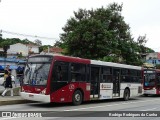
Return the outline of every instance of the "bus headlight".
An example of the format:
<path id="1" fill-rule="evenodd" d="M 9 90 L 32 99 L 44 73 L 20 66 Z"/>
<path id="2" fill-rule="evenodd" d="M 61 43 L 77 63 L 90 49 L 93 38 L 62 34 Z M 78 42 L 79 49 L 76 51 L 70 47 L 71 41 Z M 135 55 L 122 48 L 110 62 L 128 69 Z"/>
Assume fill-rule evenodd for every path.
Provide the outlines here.
<path id="1" fill-rule="evenodd" d="M 46 88 L 39 93 L 41 94 L 46 94 Z"/>
<path id="2" fill-rule="evenodd" d="M 21 88 L 21 92 L 24 92 L 24 88 L 22 86 Z"/>

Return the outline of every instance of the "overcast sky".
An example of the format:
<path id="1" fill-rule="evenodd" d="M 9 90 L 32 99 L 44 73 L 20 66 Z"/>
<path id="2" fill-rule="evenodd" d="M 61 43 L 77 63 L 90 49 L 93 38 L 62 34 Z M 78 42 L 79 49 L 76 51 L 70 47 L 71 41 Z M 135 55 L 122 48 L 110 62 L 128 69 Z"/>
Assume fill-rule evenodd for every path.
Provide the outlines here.
<path id="1" fill-rule="evenodd" d="M 136 40 L 139 35 L 147 35 L 148 43 L 145 45 L 159 52 L 160 52 L 160 41 L 159 37 L 160 33 L 160 13 L 159 15 L 160 7 L 160 0 L 0 0 L 0 30 L 4 30 L 17 33 L 26 34 L 45 37 L 53 38 L 55 39 L 41 39 L 43 46 L 48 44 L 52 45 L 56 42 L 54 41 L 59 39 L 59 34 L 63 32 L 62 29 L 66 23 L 67 19 L 73 16 L 73 11 L 77 11 L 80 8 L 91 9 L 91 8 L 95 9 L 104 6 L 104 7 L 113 2 L 113 1 L 119 3 L 123 3 L 123 8 L 122 15 L 124 16 L 126 23 L 128 23 L 131 28 L 131 33 Z M 4 38 L 15 38 L 19 37 L 19 38 L 23 39 L 27 38 L 32 41 L 40 38 L 32 38 L 26 37 L 7 34 L 2 33 Z"/>

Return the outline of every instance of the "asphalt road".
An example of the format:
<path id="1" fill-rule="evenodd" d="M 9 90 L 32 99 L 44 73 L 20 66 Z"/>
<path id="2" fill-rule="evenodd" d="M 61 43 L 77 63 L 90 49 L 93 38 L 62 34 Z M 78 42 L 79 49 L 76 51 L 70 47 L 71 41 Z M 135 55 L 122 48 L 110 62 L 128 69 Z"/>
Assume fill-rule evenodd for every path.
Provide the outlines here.
<path id="1" fill-rule="evenodd" d="M 23 104 L 15 105 L 0 106 L 0 111 L 9 111 L 7 112 L 13 111 L 13 112 L 17 111 L 18 113 L 23 112 L 23 116 L 25 114 L 29 115 L 26 111 L 37 113 L 35 115 L 40 116 L 44 116 L 46 117 L 38 118 L 22 118 L 24 119 L 23 120 L 27 119 L 32 120 L 30 119 L 42 120 L 40 119 L 50 120 L 54 120 L 52 119 L 59 120 L 87 120 L 89 119 L 92 120 L 120 120 L 159 120 L 160 116 L 156 118 L 156 115 L 160 115 L 160 96 L 151 96 L 147 97 L 139 96 L 141 97 L 132 98 L 132 99 L 128 101 L 124 101 L 121 99 L 98 101 L 86 102 L 81 105 L 77 106 L 72 106 L 72 104 L 52 104 L 32 103 Z M 19 118 L 13 117 L 11 118 L 1 118 L 0 120 L 14 120 L 23 119 Z M 119 117 L 123 114 L 125 117 Z M 150 116 L 151 117 L 147 117 L 145 116 Z M 126 117 L 126 116 L 130 116 L 128 117 Z"/>

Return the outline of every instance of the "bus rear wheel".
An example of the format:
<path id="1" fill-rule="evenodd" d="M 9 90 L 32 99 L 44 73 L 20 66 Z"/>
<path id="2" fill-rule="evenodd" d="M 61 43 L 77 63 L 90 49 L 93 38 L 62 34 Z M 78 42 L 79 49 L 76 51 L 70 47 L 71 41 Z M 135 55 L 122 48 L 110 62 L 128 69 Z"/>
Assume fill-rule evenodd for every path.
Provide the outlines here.
<path id="1" fill-rule="evenodd" d="M 80 105 L 82 102 L 82 97 L 83 99 L 82 92 L 80 90 L 76 90 L 73 95 L 72 99 L 73 105 Z"/>
<path id="2" fill-rule="evenodd" d="M 130 94 L 129 90 L 127 89 L 125 89 L 124 94 L 124 100 L 127 101 L 129 100 Z"/>

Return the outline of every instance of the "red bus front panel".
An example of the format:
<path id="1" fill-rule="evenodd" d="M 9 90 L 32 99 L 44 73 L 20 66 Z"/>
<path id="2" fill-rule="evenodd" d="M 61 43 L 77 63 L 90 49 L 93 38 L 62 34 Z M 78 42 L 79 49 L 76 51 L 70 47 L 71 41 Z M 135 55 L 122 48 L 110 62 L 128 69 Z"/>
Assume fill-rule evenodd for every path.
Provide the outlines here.
<path id="1" fill-rule="evenodd" d="M 90 99 L 90 83 L 84 83 L 86 82 L 79 83 L 73 82 L 71 83 L 70 83 L 63 87 L 52 93 L 51 94 L 51 102 L 72 102 L 72 98 L 74 91 L 78 89 L 82 92 L 84 102 L 85 101 L 91 100 Z"/>

